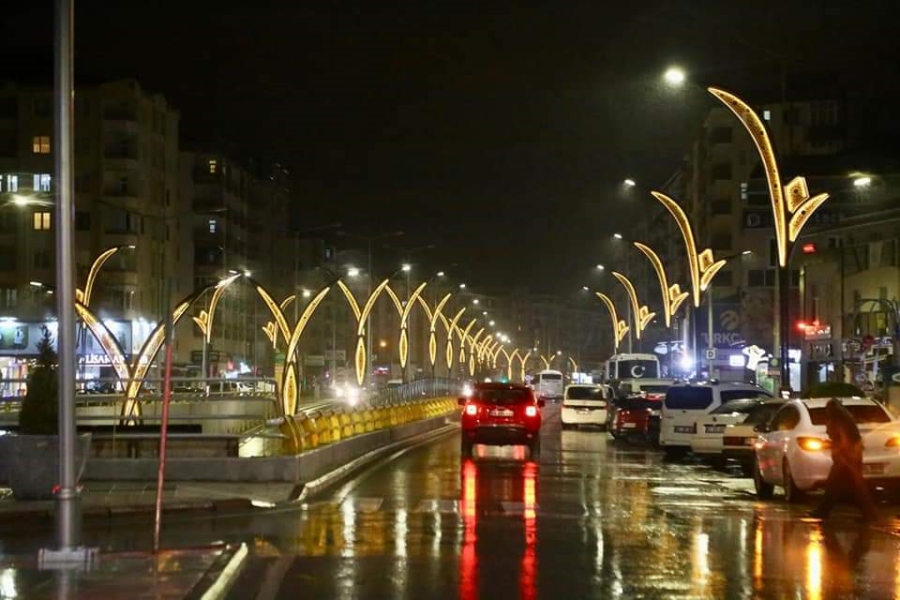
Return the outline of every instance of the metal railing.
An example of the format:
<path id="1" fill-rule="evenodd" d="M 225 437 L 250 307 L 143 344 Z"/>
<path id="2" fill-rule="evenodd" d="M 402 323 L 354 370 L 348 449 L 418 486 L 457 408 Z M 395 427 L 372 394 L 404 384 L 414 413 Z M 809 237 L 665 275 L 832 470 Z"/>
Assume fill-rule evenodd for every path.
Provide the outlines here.
<path id="1" fill-rule="evenodd" d="M 462 393 L 463 381 L 452 378 L 437 378 L 433 379 L 421 379 L 408 382 L 398 386 L 391 386 L 377 391 L 369 397 L 368 403 L 373 406 L 381 406 L 393 404 L 397 404 L 430 398 L 445 397 L 456 397 Z"/>

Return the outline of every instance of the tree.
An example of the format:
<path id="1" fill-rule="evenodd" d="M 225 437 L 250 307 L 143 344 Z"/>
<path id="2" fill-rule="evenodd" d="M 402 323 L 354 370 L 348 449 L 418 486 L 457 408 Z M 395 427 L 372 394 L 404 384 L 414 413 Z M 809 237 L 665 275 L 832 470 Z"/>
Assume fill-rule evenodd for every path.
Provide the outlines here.
<path id="1" fill-rule="evenodd" d="M 59 386 L 58 369 L 58 358 L 53 346 L 53 341 L 49 331 L 46 326 L 42 326 L 42 335 L 37 345 L 38 355 L 35 366 L 30 371 L 27 381 L 27 392 L 23 402 L 19 417 L 19 430 L 22 435 L 58 435 L 58 390 Z"/>

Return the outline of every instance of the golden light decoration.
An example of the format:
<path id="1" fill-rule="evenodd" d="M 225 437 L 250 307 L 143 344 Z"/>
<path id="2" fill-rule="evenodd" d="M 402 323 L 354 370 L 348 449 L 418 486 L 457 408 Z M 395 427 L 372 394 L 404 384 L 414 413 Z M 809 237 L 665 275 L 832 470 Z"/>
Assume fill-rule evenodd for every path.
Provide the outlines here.
<path id="1" fill-rule="evenodd" d="M 218 282 L 213 290 L 208 309 L 201 311 L 199 316 L 192 319 L 203 334 L 206 344 L 210 344 L 216 307 L 221 297 L 229 286 L 242 275 L 240 274 L 234 274 Z"/>
<path id="2" fill-rule="evenodd" d="M 614 351 L 617 352 L 619 344 L 628 332 L 629 328 L 628 324 L 623 320 L 619 320 L 613 301 L 607 296 L 599 292 L 596 292 L 596 296 L 603 302 L 608 310 L 612 324 L 614 336 Z"/>
<path id="3" fill-rule="evenodd" d="M 683 302 L 690 294 L 681 290 L 679 285 L 675 283 L 670 286 L 662 262 L 656 252 L 646 245 L 639 242 L 634 242 L 634 244 L 650 261 L 655 271 L 660 284 L 662 301 L 666 327 L 671 327 L 671 318 L 676 314 L 678 309 Z"/>
<path id="4" fill-rule="evenodd" d="M 287 345 L 285 370 L 286 374 L 285 383 L 282 395 L 282 403 L 286 416 L 295 414 L 297 402 L 296 370 L 296 349 L 306 326 L 316 309 L 330 290 L 330 286 L 326 286 L 313 296 L 302 312 L 292 332 Z"/>
<path id="5" fill-rule="evenodd" d="M 779 264 L 782 268 L 787 266 L 790 245 L 799 237 L 800 232 L 816 209 L 829 198 L 829 194 L 823 193 L 810 197 L 805 177 L 796 177 L 783 187 L 773 147 L 763 122 L 753 110 L 742 100 L 730 92 L 711 86 L 708 91 L 727 106 L 736 116 L 751 136 L 758 151 L 766 174 L 774 223 Z"/>
<path id="6" fill-rule="evenodd" d="M 684 211 L 674 200 L 661 192 L 653 191 L 652 195 L 663 204 L 672 215 L 682 234 L 685 244 L 691 278 L 694 306 L 699 307 L 701 303 L 701 293 L 709 284 L 715 275 L 725 264 L 724 260 L 714 260 L 713 252 L 709 247 L 698 254 L 694 237 L 690 224 Z"/>
<path id="7" fill-rule="evenodd" d="M 578 372 L 578 365 L 576 361 L 570 356 L 569 355 L 568 360 L 572 366 L 573 372 Z"/>
<path id="8" fill-rule="evenodd" d="M 497 360 L 500 354 L 503 354 L 509 364 L 509 354 L 507 353 L 503 344 L 500 344 L 494 351 L 491 358 L 492 362 L 492 368 L 497 369 Z"/>
<path id="9" fill-rule="evenodd" d="M 526 377 L 526 364 L 531 355 L 531 351 L 528 351 L 524 356 L 520 356 L 520 381 L 525 383 Z"/>
<path id="10" fill-rule="evenodd" d="M 358 386 L 363 386 L 366 374 L 367 356 L 365 346 L 366 336 L 372 333 L 366 331 L 366 321 L 378 297 L 390 283 L 386 278 L 370 294 L 362 310 L 351 290 L 340 280 L 336 283 L 346 297 L 357 321 L 357 341 L 355 353 L 355 363 Z"/>
<path id="11" fill-rule="evenodd" d="M 519 357 L 519 349 L 515 349 L 511 354 L 507 354 L 508 361 L 507 372 L 507 377 L 510 381 L 513 380 L 513 369 L 514 359 Z"/>
<path id="12" fill-rule="evenodd" d="M 408 357 L 409 342 L 408 337 L 408 317 L 425 287 L 427 286 L 427 282 L 423 282 L 414 291 L 404 305 L 399 299 L 394 291 L 389 285 L 385 286 L 385 290 L 393 302 L 400 318 L 400 337 L 398 345 L 400 366 L 405 369 L 407 363 Z"/>
<path id="13" fill-rule="evenodd" d="M 445 353 L 447 368 L 452 369 L 454 356 L 453 347 L 453 331 L 459 331 L 458 323 L 467 308 L 463 307 L 458 310 L 458 311 L 450 321 L 449 324 L 445 323 L 448 332 L 446 349 Z"/>
<path id="14" fill-rule="evenodd" d="M 434 368 L 436 364 L 438 346 L 437 341 L 436 327 L 438 320 L 443 318 L 442 310 L 452 296 L 452 293 L 447 293 L 437 304 L 433 312 L 428 305 L 420 295 L 418 300 L 426 314 L 429 321 L 429 340 L 428 344 L 430 365 Z"/>
<path id="15" fill-rule="evenodd" d="M 469 337 L 469 333 L 477 321 L 477 318 L 473 318 L 464 329 L 460 330 L 457 326 L 457 331 L 459 335 L 459 364 L 466 364 L 466 357 L 465 344 Z"/>
<path id="16" fill-rule="evenodd" d="M 79 294 L 79 290 L 76 290 L 76 299 L 82 302 L 86 307 L 90 306 L 90 299 L 91 301 L 93 287 L 100 269 L 106 261 L 124 246 L 116 246 L 108 249 L 101 253 L 93 262 L 87 276 L 83 293 Z M 77 298 L 80 294 L 81 298 Z"/>
<path id="17" fill-rule="evenodd" d="M 470 376 L 474 376 L 476 361 L 476 356 L 478 355 L 479 339 L 482 334 L 485 330 L 485 328 L 481 328 L 475 335 L 469 338 L 470 344 L 470 349 L 468 361 L 469 371 Z"/>
<path id="18" fill-rule="evenodd" d="M 631 281 L 624 275 L 614 271 L 613 274 L 625 288 L 630 298 L 635 317 L 635 322 L 637 326 L 635 332 L 637 339 L 641 339 L 641 333 L 646 327 L 655 315 L 655 312 L 650 312 L 646 305 L 640 305 L 635 289 Z"/>

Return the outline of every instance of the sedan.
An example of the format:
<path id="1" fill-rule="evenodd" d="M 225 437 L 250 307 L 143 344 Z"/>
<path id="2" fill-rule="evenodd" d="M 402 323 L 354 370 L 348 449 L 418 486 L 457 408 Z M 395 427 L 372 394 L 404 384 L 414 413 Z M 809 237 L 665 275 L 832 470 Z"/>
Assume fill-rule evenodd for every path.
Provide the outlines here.
<path id="1" fill-rule="evenodd" d="M 756 492 L 759 498 L 771 498 L 774 486 L 783 487 L 788 502 L 800 502 L 808 492 L 823 487 L 832 465 L 830 439 L 826 433 L 826 405 L 830 398 L 791 400 L 778 410 L 769 422 L 755 427 L 759 436 L 755 445 L 756 457 L 753 475 Z M 862 435 L 864 476 L 871 485 L 894 486 L 900 483 L 900 425 L 882 405 L 869 398 L 852 397 L 839 399 L 854 418 Z"/>
<path id="2" fill-rule="evenodd" d="M 690 439 L 691 451 L 698 457 L 720 463 L 724 465 L 724 437 L 729 427 L 743 422 L 754 409 L 765 402 L 762 398 L 742 398 L 728 401 L 709 413 L 698 419 Z"/>
<path id="3" fill-rule="evenodd" d="M 758 439 L 755 427 L 769 422 L 776 411 L 784 405 L 786 400 L 778 398 L 764 401 L 756 404 L 741 423 L 726 426 L 723 441 L 722 453 L 726 461 L 734 461 L 740 466 L 745 476 L 752 477 L 754 465 L 756 460 L 755 445 Z"/>
<path id="4" fill-rule="evenodd" d="M 585 384 L 574 384 L 566 387 L 563 396 L 561 412 L 561 421 L 563 429 L 574 426 L 585 425 L 593 425 L 606 429 L 608 404 L 612 395 L 611 388 L 603 385 Z"/>

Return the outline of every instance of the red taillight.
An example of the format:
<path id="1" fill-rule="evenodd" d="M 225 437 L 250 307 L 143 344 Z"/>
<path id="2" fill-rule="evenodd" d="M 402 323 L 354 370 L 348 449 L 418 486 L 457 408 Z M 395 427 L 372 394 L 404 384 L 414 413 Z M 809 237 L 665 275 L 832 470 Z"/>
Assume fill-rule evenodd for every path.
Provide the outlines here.
<path id="1" fill-rule="evenodd" d="M 532 405 L 526 407 L 525 412 L 526 416 L 529 417 L 536 417 L 538 413 L 537 407 Z"/>
<path id="2" fill-rule="evenodd" d="M 888 439 L 886 443 L 885 444 L 886 447 L 900 447 L 900 436 L 895 436 L 889 439 Z"/>
<path id="3" fill-rule="evenodd" d="M 467 404 L 465 408 L 465 412 L 467 415 L 474 416 L 478 413 L 478 409 L 477 405 L 473 404 Z"/>

